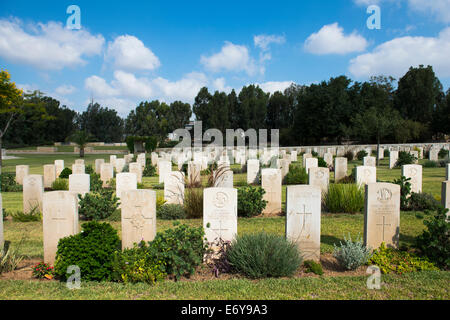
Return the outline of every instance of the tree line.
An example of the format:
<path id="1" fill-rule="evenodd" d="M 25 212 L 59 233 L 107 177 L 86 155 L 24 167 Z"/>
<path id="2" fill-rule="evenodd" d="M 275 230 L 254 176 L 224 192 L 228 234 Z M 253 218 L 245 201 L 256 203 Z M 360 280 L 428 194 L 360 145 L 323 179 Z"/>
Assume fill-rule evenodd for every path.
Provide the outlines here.
<path id="1" fill-rule="evenodd" d="M 3 145 L 9 148 L 50 144 L 69 140 L 73 133 L 79 131 L 86 132 L 92 141 L 114 142 L 125 141 L 126 136 L 152 136 L 163 142 L 169 133 L 186 126 L 192 118 L 203 121 L 203 131 L 214 127 L 225 133 L 225 129 L 280 129 L 280 145 L 342 144 L 351 141 L 365 143 L 400 143 L 439 140 L 450 134 L 450 89 L 445 93 L 441 83 L 430 66 L 420 66 L 416 68 L 411 67 L 407 73 L 397 81 L 392 77 L 378 76 L 364 82 L 353 81 L 344 75 L 323 82 L 306 85 L 293 84 L 283 92 L 267 93 L 258 86 L 252 85 L 244 86 L 238 94 L 234 89 L 229 93 L 217 91 L 211 92 L 205 87 L 199 91 L 192 106 L 188 103 L 176 101 L 169 104 L 156 100 L 142 102 L 123 119 L 113 109 L 91 102 L 84 112 L 79 113 L 63 105 L 57 100 L 38 91 L 23 95 L 23 100 L 33 108 L 23 108 L 10 119 L 10 107 L 1 106 L 0 121 L 0 128 L 10 128 L 4 132 Z M 9 82 L 3 79 L 5 89 Z"/>

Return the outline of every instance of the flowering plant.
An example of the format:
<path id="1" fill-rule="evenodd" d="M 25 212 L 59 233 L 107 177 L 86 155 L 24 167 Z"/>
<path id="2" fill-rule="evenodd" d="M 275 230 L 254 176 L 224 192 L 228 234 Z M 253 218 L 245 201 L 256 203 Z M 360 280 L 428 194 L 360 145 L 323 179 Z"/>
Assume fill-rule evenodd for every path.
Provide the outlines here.
<path id="1" fill-rule="evenodd" d="M 54 267 L 53 267 L 48 264 L 42 262 L 37 264 L 33 267 L 33 277 L 40 279 L 46 278 L 47 279 L 53 279 L 54 271 Z"/>

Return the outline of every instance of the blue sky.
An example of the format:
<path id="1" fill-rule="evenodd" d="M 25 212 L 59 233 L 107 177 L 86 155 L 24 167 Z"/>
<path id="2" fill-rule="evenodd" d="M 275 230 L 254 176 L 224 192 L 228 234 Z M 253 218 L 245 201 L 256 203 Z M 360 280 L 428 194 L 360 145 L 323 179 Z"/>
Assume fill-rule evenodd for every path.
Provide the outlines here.
<path id="1" fill-rule="evenodd" d="M 308 84 L 344 74 L 357 81 L 365 81 L 372 75 L 391 75 L 398 79 L 412 66 L 432 64 L 446 90 L 450 84 L 450 0 L 375 0 L 259 1 L 55 1 L 8 1 L 0 0 L 0 68 L 9 70 L 14 81 L 25 89 L 39 89 L 79 112 L 85 110 L 91 97 L 103 105 L 115 109 L 124 116 L 141 101 L 159 99 L 168 102 L 179 100 L 192 103 L 199 88 L 206 86 L 212 91 L 217 90 L 230 91 L 251 83 L 259 84 L 266 91 L 282 90 L 292 82 Z M 81 13 L 81 30 L 66 29 L 67 7 L 73 4 L 79 6 Z M 366 11 L 369 5 L 378 5 L 381 10 L 381 29 L 370 30 L 366 24 L 369 15 Z"/>

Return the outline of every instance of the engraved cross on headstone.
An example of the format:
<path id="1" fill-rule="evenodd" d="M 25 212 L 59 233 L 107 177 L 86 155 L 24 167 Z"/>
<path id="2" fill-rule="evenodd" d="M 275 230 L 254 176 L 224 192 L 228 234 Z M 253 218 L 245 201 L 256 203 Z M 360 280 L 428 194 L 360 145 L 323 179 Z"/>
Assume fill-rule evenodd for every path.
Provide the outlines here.
<path id="1" fill-rule="evenodd" d="M 306 223 L 307 215 L 310 215 L 312 218 L 312 212 L 307 212 L 305 203 L 303 206 L 303 212 L 295 212 L 296 215 L 302 215 L 301 219 L 302 225 L 302 227 L 300 231 L 299 238 L 305 233 L 308 233 L 306 229 Z M 309 234 L 308 235 L 306 238 L 310 237 L 309 236 Z"/>
<path id="2" fill-rule="evenodd" d="M 378 226 L 382 226 L 382 239 L 384 242 L 385 238 L 385 226 L 391 226 L 391 224 L 386 224 L 385 220 L 386 216 L 383 216 L 383 223 L 375 224 Z"/>
<path id="3" fill-rule="evenodd" d="M 148 220 L 152 221 L 154 219 L 151 217 L 146 217 L 143 213 L 143 207 L 138 205 L 134 207 L 137 212 L 132 214 L 130 217 L 123 218 L 126 220 L 130 220 L 129 221 L 133 228 L 137 231 L 142 231 L 145 225 Z"/>
<path id="4" fill-rule="evenodd" d="M 216 223 L 217 223 L 218 222 L 219 226 L 217 229 L 217 226 L 217 224 L 216 224 L 215 225 L 216 227 L 211 228 L 211 230 L 215 232 L 218 236 L 220 238 L 222 238 L 222 231 L 226 231 L 230 230 L 228 228 L 224 228 L 222 225 L 222 221 L 220 220 L 216 221 Z"/>

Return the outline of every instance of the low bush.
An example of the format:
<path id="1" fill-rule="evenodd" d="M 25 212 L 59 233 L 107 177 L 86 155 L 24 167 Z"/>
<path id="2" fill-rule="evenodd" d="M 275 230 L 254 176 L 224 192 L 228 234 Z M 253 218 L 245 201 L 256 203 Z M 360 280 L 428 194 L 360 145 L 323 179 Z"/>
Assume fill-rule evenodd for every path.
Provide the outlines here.
<path id="1" fill-rule="evenodd" d="M 78 234 L 60 239 L 57 248 L 55 264 L 55 274 L 65 281 L 67 278 L 67 268 L 72 265 L 77 265 L 80 269 L 83 281 L 108 281 L 112 279 L 112 263 L 115 252 L 121 249 L 120 247 L 121 243 L 116 230 L 108 223 L 101 223 L 94 221 L 82 224 L 82 232 Z"/>
<path id="2" fill-rule="evenodd" d="M 326 208 L 327 212 L 336 213 L 354 213 L 361 212 L 364 206 L 364 189 L 356 184 L 330 184 L 328 192 L 324 195 L 324 205 Z"/>
<path id="3" fill-rule="evenodd" d="M 91 173 L 90 174 L 90 191 L 97 192 L 98 192 L 102 191 L 103 187 L 103 181 L 100 179 L 100 175 L 94 172 L 93 172 Z"/>
<path id="4" fill-rule="evenodd" d="M 419 257 L 417 255 L 408 252 L 386 247 L 385 243 L 382 243 L 380 247 L 372 252 L 373 254 L 369 261 L 370 264 L 378 266 L 383 274 L 387 274 L 391 273 L 401 274 L 409 272 L 433 270 L 438 270 L 434 264 L 427 259 Z"/>
<path id="5" fill-rule="evenodd" d="M 312 260 L 307 260 L 305 261 L 304 261 L 303 265 L 305 268 L 305 272 L 308 273 L 313 273 L 317 275 L 323 275 L 323 269 L 320 263 L 316 262 Z"/>
<path id="6" fill-rule="evenodd" d="M 268 202 L 262 199 L 266 191 L 260 187 L 248 186 L 239 188 L 238 189 L 238 216 L 243 217 L 253 217 L 258 215 L 262 213 L 265 208 Z"/>
<path id="7" fill-rule="evenodd" d="M 226 241 L 220 238 L 219 238 L 211 244 L 211 247 L 218 248 L 215 250 L 207 250 L 204 260 L 208 266 L 212 269 L 213 274 L 217 277 L 222 273 L 229 273 L 231 270 L 231 266 L 227 258 L 227 253 L 232 241 Z"/>
<path id="8" fill-rule="evenodd" d="M 390 153 L 389 149 L 384 149 L 383 154 L 384 158 L 389 158 L 390 157 Z"/>
<path id="9" fill-rule="evenodd" d="M 439 162 L 431 160 L 427 160 L 423 163 L 423 167 L 426 168 L 436 168 L 440 166 Z"/>
<path id="10" fill-rule="evenodd" d="M 112 273 L 112 279 L 116 281 L 127 283 L 136 283 L 141 282 L 149 284 L 153 284 L 166 278 L 165 267 L 163 262 L 157 260 L 157 255 L 153 252 L 150 249 L 143 241 L 138 246 L 136 243 L 134 248 L 122 250 L 124 252 L 115 252 L 112 265 L 113 272 Z"/>
<path id="11" fill-rule="evenodd" d="M 318 167 L 328 168 L 328 164 L 326 162 L 322 157 L 318 157 Z"/>
<path id="12" fill-rule="evenodd" d="M 145 177 L 149 177 L 156 176 L 156 170 L 155 166 L 152 165 L 151 160 L 152 159 L 147 158 L 146 161 L 145 167 L 142 174 L 144 178 Z"/>
<path id="13" fill-rule="evenodd" d="M 231 266 L 232 270 L 253 279 L 271 277 L 283 277 L 292 276 L 302 263 L 302 259 L 298 249 L 297 245 L 289 241 L 283 236 L 272 234 L 268 234 L 264 233 L 242 235 L 237 237 L 232 243 L 227 252 L 227 259 Z"/>
<path id="14" fill-rule="evenodd" d="M 18 222 L 32 222 L 41 221 L 42 219 L 42 214 L 39 209 L 39 206 L 34 206 L 36 207 L 31 208 L 30 212 L 26 213 L 22 211 L 20 211 L 10 212 L 9 214 L 12 218 L 13 221 Z"/>
<path id="15" fill-rule="evenodd" d="M 408 200 L 411 193 L 411 183 L 409 182 L 412 178 L 406 178 L 405 176 L 401 176 L 400 179 L 395 179 L 392 183 L 397 184 L 400 186 L 400 204 L 401 210 L 407 210 L 408 208 Z"/>
<path id="16" fill-rule="evenodd" d="M 59 178 L 64 179 L 68 179 L 70 174 L 72 174 L 72 170 L 69 168 L 64 168 L 61 172 L 59 176 Z"/>
<path id="17" fill-rule="evenodd" d="M 361 151 L 358 151 L 357 156 L 356 154 L 357 160 L 362 161 L 364 157 L 368 156 L 368 155 L 367 151 L 363 150 L 359 150 Z"/>
<path id="18" fill-rule="evenodd" d="M 347 151 L 344 155 L 345 159 L 346 157 L 348 161 L 352 161 L 354 158 L 354 153 L 351 151 Z"/>
<path id="19" fill-rule="evenodd" d="M 0 247 L 0 274 L 4 273 L 5 272 L 9 272 L 15 270 L 22 261 L 24 258 L 24 256 L 20 254 L 18 249 L 16 248 L 11 248 L 9 244 L 4 247 Z"/>
<path id="20" fill-rule="evenodd" d="M 402 165 L 413 164 L 414 164 L 415 160 L 417 160 L 417 158 L 413 155 L 408 152 L 404 151 L 400 151 L 398 155 L 398 158 L 395 164 L 395 167 L 401 167 Z"/>
<path id="21" fill-rule="evenodd" d="M 449 158 L 449 150 L 447 150 L 443 148 L 441 148 L 438 154 L 438 158 L 442 159 L 447 158 Z"/>
<path id="22" fill-rule="evenodd" d="M 441 268 L 450 269 L 450 225 L 447 220 L 447 215 L 448 209 L 441 208 L 440 206 L 431 218 L 432 219 L 427 219 L 423 222 L 426 227 L 422 234 L 417 237 L 414 245 L 418 250 L 420 254 L 427 257 Z"/>
<path id="23" fill-rule="evenodd" d="M 160 183 L 152 185 L 152 189 L 157 190 L 164 190 L 164 182 L 163 182 L 161 183 Z"/>
<path id="24" fill-rule="evenodd" d="M 344 243 L 340 242 L 340 246 L 334 245 L 334 250 L 333 255 L 337 260 L 341 267 L 347 270 L 355 270 L 359 267 L 367 263 L 372 256 L 371 249 L 366 247 L 360 237 L 354 242 L 352 240 L 350 236 L 348 239 L 344 237 Z"/>
<path id="25" fill-rule="evenodd" d="M 440 206 L 440 204 L 431 194 L 427 193 L 412 193 L 410 197 L 407 202 L 407 209 L 413 211 L 420 211 L 431 210 L 436 211 Z"/>
<path id="26" fill-rule="evenodd" d="M 289 168 L 289 172 L 286 175 L 284 179 L 285 184 L 290 185 L 304 184 L 308 184 L 308 175 L 305 168 L 304 168 L 297 164 L 290 164 Z"/>
<path id="27" fill-rule="evenodd" d="M 188 188 L 185 190 L 184 207 L 185 211 L 188 219 L 192 219 L 199 218 L 203 217 L 203 189 L 201 188 Z"/>
<path id="28" fill-rule="evenodd" d="M 119 206 L 119 198 L 115 196 L 114 190 L 105 189 L 100 192 L 95 192 L 87 193 L 83 196 L 79 194 L 79 214 L 81 219 L 86 220 L 101 220 L 107 218 L 113 214 L 117 210 Z"/>
<path id="29" fill-rule="evenodd" d="M 51 188 L 56 191 L 59 190 L 65 191 L 70 189 L 69 188 L 68 180 L 66 179 L 57 178 L 52 184 Z"/>
<path id="30" fill-rule="evenodd" d="M 156 212 L 157 219 L 168 220 L 185 219 L 186 217 L 186 213 L 183 206 L 178 204 L 163 204 Z"/>
<path id="31" fill-rule="evenodd" d="M 235 181 L 234 184 L 235 187 L 245 187 L 250 185 L 247 182 L 247 181 L 242 180 L 240 181 Z"/>
<path id="32" fill-rule="evenodd" d="M 0 173 L 1 187 L 1 192 L 20 192 L 23 190 L 22 185 L 18 184 L 15 179 L 15 174 L 11 173 L 2 173 L 1 175 Z"/>
<path id="33" fill-rule="evenodd" d="M 450 159 L 447 159 L 443 160 L 439 160 L 439 166 L 445 168 L 447 165 L 448 164 L 450 163 Z"/>

